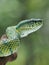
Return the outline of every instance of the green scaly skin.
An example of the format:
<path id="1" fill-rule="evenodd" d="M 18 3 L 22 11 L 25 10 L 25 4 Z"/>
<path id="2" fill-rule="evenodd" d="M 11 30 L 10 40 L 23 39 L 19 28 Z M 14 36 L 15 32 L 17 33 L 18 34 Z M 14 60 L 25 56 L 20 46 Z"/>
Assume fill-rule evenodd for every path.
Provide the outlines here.
<path id="1" fill-rule="evenodd" d="M 6 42 L 1 42 L 0 47 L 0 57 L 8 56 L 16 52 L 18 47 L 19 47 L 20 40 L 16 39 L 18 40 L 11 40 L 5 43 Z"/>
<path id="2" fill-rule="evenodd" d="M 30 19 L 22 21 L 16 26 L 16 30 L 18 30 L 21 38 L 25 37 L 30 34 L 36 31 L 42 27 L 43 23 L 42 19 Z"/>
<path id="3" fill-rule="evenodd" d="M 37 31 L 38 29 L 42 27 L 43 23 L 41 19 L 30 19 L 22 21 L 15 26 L 8 27 L 6 30 L 7 39 L 0 40 L 0 57 L 7 56 L 8 56 L 16 52 L 18 47 L 19 47 L 20 41 L 21 38 L 25 37 L 33 32 Z"/>

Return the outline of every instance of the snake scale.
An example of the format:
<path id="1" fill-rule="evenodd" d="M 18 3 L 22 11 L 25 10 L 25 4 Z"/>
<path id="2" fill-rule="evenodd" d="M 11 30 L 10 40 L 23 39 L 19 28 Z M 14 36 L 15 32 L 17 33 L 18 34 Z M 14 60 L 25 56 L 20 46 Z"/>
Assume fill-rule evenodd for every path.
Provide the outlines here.
<path id="1" fill-rule="evenodd" d="M 38 29 L 42 27 L 43 23 L 42 19 L 35 19 L 31 18 L 33 19 L 24 20 L 18 23 L 17 25 L 13 26 L 7 27 L 5 34 L 7 35 L 7 38 L 3 39 L 0 40 L 0 57 L 8 56 L 16 52 L 18 47 L 19 47 L 20 41 L 21 38 L 25 37 L 33 32 L 37 31 Z"/>

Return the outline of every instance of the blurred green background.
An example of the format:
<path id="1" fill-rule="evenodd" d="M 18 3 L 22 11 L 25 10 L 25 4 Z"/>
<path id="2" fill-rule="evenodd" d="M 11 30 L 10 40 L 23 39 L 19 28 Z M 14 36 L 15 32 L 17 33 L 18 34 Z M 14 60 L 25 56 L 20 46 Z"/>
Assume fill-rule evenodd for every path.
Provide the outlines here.
<path id="1" fill-rule="evenodd" d="M 3 35 L 4 34 L 7 27 L 10 26 L 15 25 L 20 21 L 26 19 L 35 18 L 39 18 L 43 19 L 44 24 L 42 28 L 36 32 L 33 33 L 22 39 L 21 40 L 20 49 L 19 47 L 17 54 L 18 52 L 18 56 L 16 60 L 12 62 L 9 62 L 5 65 L 49 65 L 49 0 L 0 0 L 0 38 L 2 34 Z"/>

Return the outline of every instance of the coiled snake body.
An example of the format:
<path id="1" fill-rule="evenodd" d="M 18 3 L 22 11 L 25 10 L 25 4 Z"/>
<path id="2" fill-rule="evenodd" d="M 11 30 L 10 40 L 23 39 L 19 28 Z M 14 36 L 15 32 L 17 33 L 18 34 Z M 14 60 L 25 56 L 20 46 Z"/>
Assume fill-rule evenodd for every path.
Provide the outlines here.
<path id="1" fill-rule="evenodd" d="M 0 57 L 8 56 L 16 52 L 18 47 L 19 47 L 20 41 L 21 38 L 25 37 L 29 34 L 36 31 L 40 28 L 42 27 L 43 23 L 41 19 L 27 19 L 29 20 L 24 20 L 20 22 L 15 26 L 7 27 L 5 35 L 6 34 L 7 35 L 7 39 L 1 39 L 0 42 Z"/>

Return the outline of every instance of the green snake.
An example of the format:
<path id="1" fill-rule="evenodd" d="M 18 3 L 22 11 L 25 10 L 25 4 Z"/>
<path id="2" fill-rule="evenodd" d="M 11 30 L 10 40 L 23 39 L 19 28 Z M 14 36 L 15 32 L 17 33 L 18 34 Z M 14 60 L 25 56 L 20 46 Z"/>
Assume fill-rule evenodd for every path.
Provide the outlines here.
<path id="1" fill-rule="evenodd" d="M 38 29 L 42 27 L 43 23 L 42 19 L 35 19 L 31 18 L 33 19 L 24 20 L 18 23 L 17 25 L 13 26 L 7 27 L 5 34 L 7 35 L 7 38 L 5 39 L 1 39 L 0 42 L 0 57 L 8 56 L 16 52 L 18 47 L 19 47 L 20 41 L 21 38 L 25 37 L 33 32 L 37 31 Z"/>

